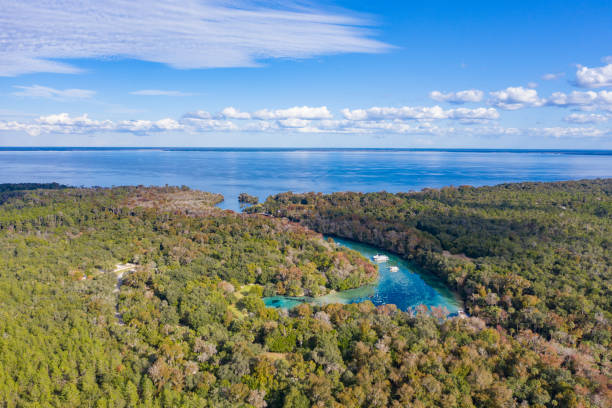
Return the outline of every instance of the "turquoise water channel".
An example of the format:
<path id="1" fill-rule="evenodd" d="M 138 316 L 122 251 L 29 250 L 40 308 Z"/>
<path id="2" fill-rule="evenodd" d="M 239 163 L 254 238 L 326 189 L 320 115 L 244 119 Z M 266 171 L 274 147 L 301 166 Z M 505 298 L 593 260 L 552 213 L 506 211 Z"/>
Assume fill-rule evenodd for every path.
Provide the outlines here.
<path id="1" fill-rule="evenodd" d="M 391 253 L 380 250 L 372 246 L 334 237 L 332 237 L 336 243 L 357 251 L 374 263 L 373 256 L 377 254 L 388 256 L 388 261 L 379 263 L 379 278 L 377 283 L 354 289 L 338 292 L 315 298 L 309 297 L 290 297 L 282 296 L 264 297 L 264 303 L 269 307 L 284 308 L 288 309 L 303 303 L 307 303 L 320 305 L 332 303 L 340 303 L 345 304 L 362 302 L 369 299 L 374 305 L 394 304 L 400 309 L 405 311 L 420 305 L 440 307 L 446 308 L 450 314 L 455 314 L 461 309 L 462 305 L 461 301 L 456 294 L 449 290 L 439 278 L 418 270 L 414 265 Z M 393 272 L 391 267 L 398 267 L 397 271 Z"/>

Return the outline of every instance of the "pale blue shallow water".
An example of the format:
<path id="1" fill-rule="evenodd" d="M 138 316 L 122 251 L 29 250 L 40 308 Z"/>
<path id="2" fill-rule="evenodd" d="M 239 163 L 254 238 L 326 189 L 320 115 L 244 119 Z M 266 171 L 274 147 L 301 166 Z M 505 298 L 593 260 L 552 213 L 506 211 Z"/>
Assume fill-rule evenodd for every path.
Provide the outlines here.
<path id="1" fill-rule="evenodd" d="M 389 261 L 379 264 L 379 278 L 376 284 L 356 289 L 344 291 L 316 298 L 296 298 L 277 296 L 264 298 L 264 303 L 268 306 L 289 309 L 304 302 L 322 305 L 329 303 L 356 303 L 369 300 L 376 305 L 389 304 L 395 304 L 400 310 L 407 310 L 419 305 L 443 307 L 451 314 L 455 314 L 461 307 L 461 302 L 455 294 L 446 288 L 444 284 L 436 277 L 420 271 L 408 262 L 393 254 L 368 245 L 334 237 L 333 238 L 337 243 L 357 251 L 370 260 L 375 254 L 388 255 Z M 390 266 L 396 266 L 400 269 L 396 272 L 390 271 Z"/>
<path id="2" fill-rule="evenodd" d="M 76 186 L 163 185 L 185 185 L 194 188 L 223 194 L 227 200 L 219 206 L 239 211 L 238 194 L 244 192 L 257 196 L 262 200 L 269 195 L 287 191 L 300 192 L 317 191 L 327 193 L 337 191 L 382 191 L 396 192 L 465 184 L 477 186 L 522 181 L 552 181 L 587 178 L 612 177 L 612 151 L 543 151 L 465 150 L 458 151 L 440 150 L 302 149 L 155 149 L 37 148 L 0 148 L 0 183 L 35 182 L 55 182 Z M 332 301 L 351 302 L 369 299 L 377 304 L 394 303 L 404 310 L 418 304 L 444 306 L 453 312 L 458 306 L 454 297 L 436 280 L 424 274 L 418 274 L 400 259 L 388 254 L 402 270 L 392 274 L 382 267 L 380 280 L 377 285 L 337 294 Z M 342 242 L 370 256 L 375 249 L 346 241 Z M 284 306 L 290 305 L 293 300 L 283 298 Z"/>

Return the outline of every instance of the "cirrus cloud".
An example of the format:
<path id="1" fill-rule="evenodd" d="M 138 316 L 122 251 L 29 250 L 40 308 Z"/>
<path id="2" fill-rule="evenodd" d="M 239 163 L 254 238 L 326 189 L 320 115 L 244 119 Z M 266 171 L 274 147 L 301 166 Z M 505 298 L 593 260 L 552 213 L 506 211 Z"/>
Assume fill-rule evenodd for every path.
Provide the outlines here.
<path id="1" fill-rule="evenodd" d="M 229 2 L 218 0 L 188 0 L 180 1 L 150 0 L 145 4 L 128 0 L 109 0 L 94 2 L 71 0 L 56 1 L 38 0 L 18 1 L 0 0 L 0 76 L 12 76 L 34 72 L 78 73 L 80 69 L 61 60 L 69 59 L 120 57 L 160 63 L 182 69 L 224 67 L 246 67 L 258 65 L 261 60 L 269 58 L 307 58 L 315 56 L 343 53 L 371 53 L 384 52 L 392 47 L 372 38 L 369 20 L 352 16 L 345 12 L 331 12 L 297 1 L 264 3 L 254 0 L 237 0 Z"/>
<path id="2" fill-rule="evenodd" d="M 30 86 L 13 86 L 20 90 L 12 93 L 12 95 L 16 96 L 34 98 L 41 98 L 61 101 L 65 100 L 86 99 L 92 98 L 96 93 L 95 91 L 83 89 L 64 89 L 62 90 L 44 86 L 36 85 Z"/>

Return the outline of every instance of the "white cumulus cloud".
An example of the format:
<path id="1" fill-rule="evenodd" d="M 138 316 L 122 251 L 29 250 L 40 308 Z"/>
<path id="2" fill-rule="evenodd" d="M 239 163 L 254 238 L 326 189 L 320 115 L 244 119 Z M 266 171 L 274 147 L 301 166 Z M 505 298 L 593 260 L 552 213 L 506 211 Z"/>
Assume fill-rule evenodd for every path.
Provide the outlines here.
<path id="1" fill-rule="evenodd" d="M 575 107 L 582 110 L 594 110 L 598 109 L 612 112 L 612 91 L 607 91 L 603 90 L 598 92 L 594 91 L 574 91 L 568 94 L 561 92 L 555 92 L 547 99 L 546 104 L 551 106 L 564 107 Z"/>
<path id="2" fill-rule="evenodd" d="M 336 119 L 327 109 L 301 107 L 286 109 L 266 109 L 266 119 L 258 118 L 251 113 L 231 107 L 223 109 L 220 113 L 213 115 L 206 111 L 189 112 L 178 119 L 164 118 L 158 120 L 140 119 L 115 121 L 93 119 L 86 114 L 74 116 L 67 113 L 42 116 L 36 119 L 25 119 L 21 121 L 0 121 L 0 131 L 24 133 L 32 136 L 60 134 L 88 135 L 129 134 L 144 136 L 151 134 L 190 134 L 194 135 L 210 132 L 306 134 L 357 134 L 383 137 L 388 134 L 425 136 L 456 135 L 480 137 L 490 137 L 535 136 L 557 138 L 598 138 L 610 136 L 610 130 L 593 127 L 564 126 L 521 129 L 501 126 L 492 120 L 497 119 L 500 114 L 493 107 L 444 109 L 438 106 L 428 107 L 405 107 L 375 107 L 364 109 L 343 109 L 343 118 Z M 592 113 L 574 113 L 564 119 L 567 123 L 580 124 L 595 124 L 607 121 L 612 115 Z"/>
<path id="3" fill-rule="evenodd" d="M 492 92 L 490 94 L 492 98 L 491 103 L 495 106 L 507 110 L 515 110 L 527 107 L 536 107 L 541 106 L 545 102 L 541 99 L 540 99 L 536 90 L 520 86 L 518 87 L 509 87 L 503 90 Z"/>
<path id="4" fill-rule="evenodd" d="M 574 91 L 568 94 L 561 92 L 556 92 L 551 95 L 547 100 L 547 104 L 555 106 L 561 106 L 563 107 L 568 106 L 591 105 L 597 100 L 598 94 L 593 91 L 582 92 Z"/>
<path id="5" fill-rule="evenodd" d="M 310 120 L 306 120 L 297 118 L 290 118 L 286 119 L 278 120 L 279 124 L 283 127 L 290 128 L 305 128 L 309 126 L 311 122 Z"/>
<path id="6" fill-rule="evenodd" d="M 473 109 L 463 108 L 451 109 L 445 110 L 439 106 L 427 107 L 419 107 L 406 106 L 402 107 L 373 107 L 366 109 L 354 109 L 356 110 L 344 109 L 341 112 L 345 118 L 354 121 L 379 120 L 383 119 L 390 120 L 439 120 L 444 119 L 491 120 L 499 118 L 499 113 L 493 108 L 479 108 Z"/>
<path id="7" fill-rule="evenodd" d="M 226 107 L 220 112 L 220 116 L 231 119 L 251 119 L 251 114 L 247 112 L 242 112 L 237 109 L 233 107 Z"/>
<path id="8" fill-rule="evenodd" d="M 611 62 L 604 66 L 591 68 L 579 65 L 576 74 L 576 85 L 586 88 L 608 87 L 612 85 L 612 62 Z"/>
<path id="9" fill-rule="evenodd" d="M 32 136 L 36 136 L 42 134 L 89 134 L 93 135 L 97 134 L 115 132 L 127 132 L 135 134 L 145 134 L 151 132 L 159 132 L 183 130 L 184 126 L 175 120 L 169 118 L 161 119 L 156 121 L 144 120 L 137 120 L 114 122 L 110 120 L 98 120 L 92 119 L 86 114 L 79 116 L 71 116 L 67 113 L 59 113 L 40 117 L 33 122 L 26 123 L 14 122 L 0 122 L 0 130 L 13 131 L 22 131 Z"/>
<path id="10" fill-rule="evenodd" d="M 297 106 L 293 108 L 272 110 L 265 109 L 259 110 L 253 113 L 252 112 L 252 117 L 259 119 L 289 119 L 293 118 L 298 119 L 329 119 L 333 117 L 332 115 L 326 106 L 316 107 L 303 106 L 301 107 Z"/>
<path id="11" fill-rule="evenodd" d="M 157 121 L 141 120 L 121 121 L 115 125 L 115 130 L 121 132 L 128 132 L 136 134 L 145 134 L 151 132 L 161 132 L 182 130 L 184 126 L 173 119 L 165 118 Z"/>
<path id="12" fill-rule="evenodd" d="M 181 1 L 151 0 L 144 2 L 125 0 L 86 1 L 72 0 L 30 0 L 24 1 L 0 0 L 0 76 L 11 76 L 36 72 L 77 73 L 80 69 L 61 60 L 70 59 L 120 57 L 167 64 L 178 69 L 258 66 L 258 61 L 269 58 L 302 58 L 341 53 L 376 53 L 390 49 L 388 45 L 372 38 L 371 23 L 363 17 L 358 18 L 345 11 L 330 12 L 311 3 L 305 3 L 297 0 L 282 2 L 263 2 L 255 0 L 185 0 Z"/>
<path id="13" fill-rule="evenodd" d="M 430 98 L 439 102 L 447 102 L 457 104 L 461 104 L 469 102 L 480 102 L 483 98 L 484 94 L 483 91 L 475 89 L 472 89 L 455 92 L 443 93 L 439 91 L 432 91 L 430 94 Z"/>

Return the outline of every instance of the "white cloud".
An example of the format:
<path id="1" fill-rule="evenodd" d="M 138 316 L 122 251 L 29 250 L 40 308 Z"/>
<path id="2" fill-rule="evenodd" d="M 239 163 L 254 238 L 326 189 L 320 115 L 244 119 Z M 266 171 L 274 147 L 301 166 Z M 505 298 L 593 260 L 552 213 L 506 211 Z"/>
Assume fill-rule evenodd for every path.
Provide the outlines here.
<path id="1" fill-rule="evenodd" d="M 491 103 L 495 106 L 507 110 L 515 110 L 527 107 L 537 107 L 542 105 L 544 101 L 538 97 L 538 92 L 534 89 L 530 89 L 520 86 L 518 87 L 509 87 L 504 90 L 489 92 L 492 97 Z"/>
<path id="2" fill-rule="evenodd" d="M 280 128 L 277 122 L 273 121 L 258 120 L 256 121 L 245 122 L 241 129 L 246 132 L 265 132 L 278 130 Z"/>
<path id="3" fill-rule="evenodd" d="M 135 134 L 145 134 L 151 132 L 160 132 L 181 130 L 185 127 L 175 120 L 168 118 L 155 121 L 143 120 L 122 121 L 117 123 L 110 120 L 96 120 L 92 119 L 86 114 L 79 116 L 71 116 L 66 113 L 61 113 L 39 117 L 33 122 L 26 123 L 14 122 L 0 122 L 0 130 L 11 131 L 22 131 L 32 136 L 37 136 L 41 134 L 95 134 L 117 132 L 127 132 Z"/>
<path id="4" fill-rule="evenodd" d="M 557 92 L 553 93 L 547 101 L 547 104 L 555 106 L 567 107 L 568 106 L 591 105 L 597 100 L 598 94 L 593 91 L 582 92 L 574 91 L 569 94 L 566 94 L 562 92 Z"/>
<path id="5" fill-rule="evenodd" d="M 39 85 L 33 85 L 31 86 L 13 86 L 20 91 L 13 92 L 12 95 L 21 97 L 40 98 L 59 100 L 64 100 L 87 99 L 92 98 L 96 93 L 95 91 L 82 89 L 67 89 L 61 90 Z"/>
<path id="6" fill-rule="evenodd" d="M 482 107 L 473 109 L 462 108 L 452 109 L 447 111 L 449 119 L 468 120 L 493 120 L 499 118 L 499 113 L 493 108 L 485 108 Z"/>
<path id="7" fill-rule="evenodd" d="M 1 30 L 0 53 L 0 77 L 39 72 L 76 73 L 79 69 L 67 63 L 56 61 L 68 59 L 118 57 L 162 63 L 180 69 L 223 67 L 239 67 L 256 66 L 260 60 L 271 58 L 303 58 L 340 53 L 373 53 L 386 51 L 390 46 L 372 38 L 369 20 L 355 17 L 344 11 L 331 12 L 297 0 L 282 2 L 262 2 L 255 0 L 235 0 L 230 2 L 218 0 L 192 0 L 176 1 L 150 0 L 145 3 L 128 0 L 109 0 L 94 2 L 71 0 L 56 2 L 41 0 L 16 1 L 0 0 L 0 24 Z"/>
<path id="8" fill-rule="evenodd" d="M 447 102 L 457 104 L 461 104 L 469 102 L 480 102 L 484 95 L 483 91 L 475 89 L 472 89 L 455 92 L 444 93 L 437 91 L 432 91 L 430 94 L 430 98 L 437 101 L 442 102 Z"/>
<path id="9" fill-rule="evenodd" d="M 548 73 L 544 75 L 543 74 L 542 79 L 545 80 L 549 81 L 553 80 L 556 80 L 561 78 L 566 74 L 564 73 Z"/>
<path id="10" fill-rule="evenodd" d="M 234 122 L 225 120 L 210 119 L 193 117 L 184 117 L 180 123 L 184 125 L 184 129 L 191 132 L 206 131 L 235 131 L 240 129 Z"/>
<path id="11" fill-rule="evenodd" d="M 133 95 L 144 96 L 177 96 L 175 97 L 184 96 L 190 96 L 194 94 L 179 91 L 171 90 L 144 89 L 146 90 L 140 90 L 131 92 L 129 93 Z"/>
<path id="12" fill-rule="evenodd" d="M 591 68 L 579 65 L 576 74 L 576 85 L 586 88 L 608 87 L 612 85 L 612 62 L 610 62 L 606 66 Z"/>
<path id="13" fill-rule="evenodd" d="M 554 92 L 546 102 L 547 105 L 562 107 L 576 107 L 583 110 L 593 110 L 598 109 L 612 112 L 612 91 L 607 91 L 603 90 L 598 92 L 592 91 L 574 91 L 568 94 L 561 92 Z"/>
<path id="14" fill-rule="evenodd" d="M 354 121 L 377 120 L 385 119 L 388 120 L 423 120 L 462 119 L 473 120 L 477 119 L 486 120 L 491 120 L 499 118 L 499 113 L 493 108 L 477 108 L 475 109 L 461 108 L 445 110 L 438 105 L 431 107 L 416 107 L 406 106 L 397 108 L 395 107 L 374 107 L 366 109 L 354 109 L 356 110 L 344 109 L 341 112 L 345 118 Z"/>
<path id="15" fill-rule="evenodd" d="M 167 118 L 156 121 L 142 120 L 121 121 L 115 126 L 115 130 L 121 132 L 128 132 L 138 134 L 145 134 L 151 132 L 161 132 L 181 130 L 185 127 L 174 119 Z"/>
<path id="16" fill-rule="evenodd" d="M 220 112 L 220 116 L 231 119 L 251 119 L 251 114 L 247 112 L 242 112 L 233 107 L 226 107 Z"/>
<path id="17" fill-rule="evenodd" d="M 279 124 L 283 127 L 290 128 L 305 128 L 309 126 L 311 122 L 310 120 L 306 120 L 297 118 L 290 118 L 286 119 L 278 120 Z"/>
<path id="18" fill-rule="evenodd" d="M 17 49 L 12 51 L 8 49 L 6 50 L 8 44 L 0 44 L 0 77 L 5 76 L 15 76 L 25 74 L 44 72 L 49 72 L 63 74 L 75 74 L 83 72 L 81 69 L 67 64 L 54 61 L 40 59 L 35 56 L 21 54 L 17 43 L 12 47 Z M 0 12 L 0 27 L 5 27 L 4 23 L 4 19 L 9 17 Z M 0 8 L 4 10 L 4 2 L 0 1 Z"/>
<path id="19" fill-rule="evenodd" d="M 607 91 L 603 90 L 598 92 L 598 101 L 603 104 L 607 104 L 612 105 L 612 91 Z"/>
<path id="20" fill-rule="evenodd" d="M 212 119 L 212 115 L 208 112 L 203 110 L 198 110 L 198 111 L 186 113 L 183 117 L 183 118 L 190 119 Z"/>
<path id="21" fill-rule="evenodd" d="M 608 121 L 609 117 L 605 115 L 599 114 L 572 113 L 563 119 L 565 122 L 579 124 L 593 124 L 600 123 Z"/>
<path id="22" fill-rule="evenodd" d="M 475 109 L 461 108 L 446 110 L 436 106 L 430 107 L 371 108 L 367 109 L 343 110 L 343 118 L 335 120 L 328 110 L 329 116 L 322 111 L 310 111 L 306 109 L 265 110 L 271 115 L 269 119 L 247 119 L 245 113 L 235 108 L 224 109 L 226 116 L 218 115 L 213 116 L 204 110 L 185 114 L 179 119 L 165 118 L 158 120 L 141 119 L 117 121 L 92 119 L 87 114 L 72 116 L 66 113 L 42 116 L 34 120 L 12 121 L 0 121 L 0 131 L 21 132 L 32 136 L 60 134 L 91 135 L 121 134 L 125 133 L 142 136 L 155 133 L 182 134 L 200 134 L 206 132 L 262 133 L 283 132 L 314 134 L 360 134 L 381 137 L 390 134 L 422 136 L 449 136 L 453 135 L 470 137 L 529 136 L 560 138 L 596 138 L 610 135 L 610 131 L 593 127 L 553 127 L 520 129 L 500 126 L 490 121 L 500 116 L 494 108 L 479 108 Z M 576 113 L 565 117 L 566 122 L 583 124 L 604 122 L 611 115 L 587 114 Z M 453 120 L 449 124 L 439 120 Z"/>
<path id="23" fill-rule="evenodd" d="M 71 117 L 66 113 L 60 113 L 46 116 L 42 116 L 35 121 L 35 123 L 21 124 L 25 127 L 22 130 L 31 135 L 38 135 L 42 133 L 77 134 L 97 133 L 105 131 L 110 131 L 114 130 L 114 125 L 112 121 L 106 120 L 101 121 L 90 119 L 87 114 L 75 117 Z"/>
<path id="24" fill-rule="evenodd" d="M 544 128 L 531 128 L 525 131 L 526 134 L 533 136 L 560 138 L 599 138 L 607 135 L 610 133 L 599 128 L 589 127 L 546 127 Z"/>
<path id="25" fill-rule="evenodd" d="M 257 111 L 251 114 L 253 118 L 269 120 L 270 119 L 289 119 L 293 118 L 300 119 L 329 119 L 333 117 L 332 115 L 326 106 L 318 107 L 312 107 L 304 106 L 300 107 L 296 106 L 288 109 L 271 110 L 265 109 Z"/>

